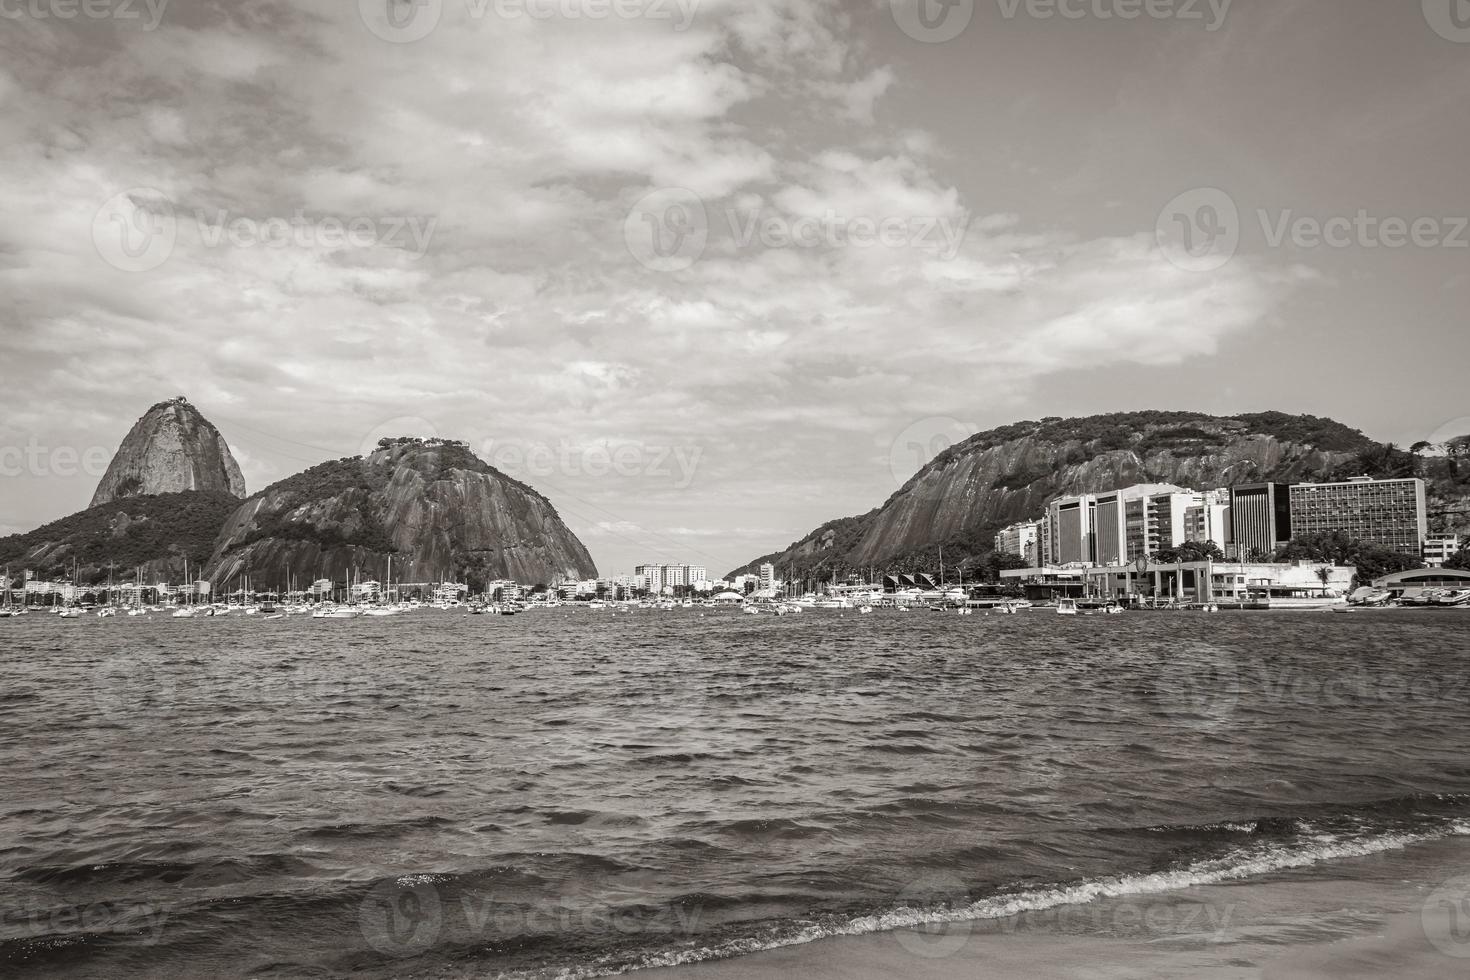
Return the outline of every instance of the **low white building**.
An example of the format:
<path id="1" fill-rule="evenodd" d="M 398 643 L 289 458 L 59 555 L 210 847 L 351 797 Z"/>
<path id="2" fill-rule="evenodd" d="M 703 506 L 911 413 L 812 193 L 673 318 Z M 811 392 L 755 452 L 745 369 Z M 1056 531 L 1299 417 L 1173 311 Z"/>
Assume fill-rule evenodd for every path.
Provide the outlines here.
<path id="1" fill-rule="evenodd" d="M 1432 534 L 1426 537 L 1423 548 L 1423 560 L 1426 565 L 1433 568 L 1443 567 L 1444 563 L 1459 552 L 1461 545 L 1461 540 L 1459 534 Z"/>
<path id="2" fill-rule="evenodd" d="M 999 574 L 1004 583 L 1021 585 L 1033 597 L 1067 596 L 1078 597 L 1089 596 L 1124 601 L 1129 596 L 1184 602 L 1246 602 L 1253 598 L 1298 593 L 1302 595 L 1346 595 L 1351 589 L 1357 568 L 1312 562 L 1260 563 L 1217 561 L 1166 563 L 1146 561 L 1121 565 L 1082 567 L 1050 567 L 1004 571 Z"/>

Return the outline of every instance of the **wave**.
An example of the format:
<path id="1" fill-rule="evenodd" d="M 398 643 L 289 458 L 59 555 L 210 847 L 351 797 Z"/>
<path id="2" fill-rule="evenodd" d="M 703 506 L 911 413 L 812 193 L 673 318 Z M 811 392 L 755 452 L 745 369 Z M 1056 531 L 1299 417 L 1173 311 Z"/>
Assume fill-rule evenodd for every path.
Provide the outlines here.
<path id="1" fill-rule="evenodd" d="M 995 892 L 982 897 L 943 905 L 904 905 L 881 912 L 780 927 L 695 948 L 664 949 L 645 953 L 635 961 L 612 962 L 606 959 L 557 972 L 558 980 L 583 980 L 649 968 L 669 967 L 728 958 L 845 935 L 860 935 L 948 923 L 1002 919 L 1113 898 L 1161 893 L 1261 877 L 1329 862 L 1363 857 L 1455 836 L 1470 836 L 1470 816 L 1464 815 L 1470 794 L 1419 794 L 1359 805 L 1339 814 L 1332 822 L 1351 826 L 1359 814 L 1410 814 L 1420 817 L 1418 829 L 1324 830 L 1323 821 L 1289 820 L 1271 817 L 1138 830 L 1186 832 L 1208 831 L 1238 836 L 1242 842 L 1219 856 L 1191 861 L 1178 867 Z M 535 971 L 501 973 L 506 980 L 540 975 Z M 1448 811 L 1428 820 L 1422 807 Z"/>

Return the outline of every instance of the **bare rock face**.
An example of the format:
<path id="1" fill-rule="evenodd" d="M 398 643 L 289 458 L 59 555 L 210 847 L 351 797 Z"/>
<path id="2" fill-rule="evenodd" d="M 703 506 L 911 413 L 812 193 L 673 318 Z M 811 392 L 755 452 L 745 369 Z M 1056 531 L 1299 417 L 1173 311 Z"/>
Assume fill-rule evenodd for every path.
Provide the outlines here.
<path id="1" fill-rule="evenodd" d="M 1022 422 L 978 434 L 944 451 L 873 512 L 828 523 L 781 552 L 759 558 L 736 573 L 768 561 L 798 569 L 820 564 L 825 569 L 879 567 L 942 544 L 964 542 L 984 548 L 997 529 L 1016 521 L 1039 518 L 1053 498 L 1116 489 L 1136 484 L 1165 483 L 1202 490 L 1267 479 L 1294 482 L 1325 478 L 1373 443 L 1361 433 L 1330 420 L 1276 413 L 1223 417 L 1191 413 L 1144 412 L 1081 418 Z"/>
<path id="2" fill-rule="evenodd" d="M 241 499 L 245 496 L 245 486 L 242 474 L 225 441 L 216 428 L 182 396 L 155 405 L 144 414 L 127 434 L 97 488 L 90 506 L 135 496 L 190 491 L 224 492 Z"/>
<path id="3" fill-rule="evenodd" d="M 352 573 L 383 580 L 391 557 L 394 582 L 469 581 L 472 587 L 497 579 L 511 579 L 524 584 L 551 583 L 558 578 L 594 578 L 597 569 L 585 547 L 565 525 L 547 498 L 481 461 L 462 443 L 440 440 L 383 440 L 373 454 L 324 463 L 274 484 L 243 503 L 224 525 L 205 574 L 219 584 L 248 571 L 255 583 L 286 586 L 288 575 L 305 584 L 319 578 L 343 579 Z"/>

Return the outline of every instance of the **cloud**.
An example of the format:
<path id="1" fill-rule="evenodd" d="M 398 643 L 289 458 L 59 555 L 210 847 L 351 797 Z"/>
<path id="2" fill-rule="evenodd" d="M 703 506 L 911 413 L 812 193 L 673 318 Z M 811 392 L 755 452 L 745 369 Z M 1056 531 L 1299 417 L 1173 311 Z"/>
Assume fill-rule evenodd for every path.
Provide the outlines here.
<path id="1" fill-rule="evenodd" d="M 940 141 L 920 129 L 883 130 L 873 106 L 902 79 L 848 41 L 849 16 L 838 2 L 706 2 L 686 31 L 653 21 L 488 20 L 450 3 L 438 30 L 415 44 L 389 44 L 365 29 L 352 2 L 314 8 L 257 0 L 198 4 L 153 32 L 98 34 L 59 22 L 22 24 L 33 45 L 0 70 L 0 209 L 26 218 L 0 227 L 0 289 L 15 300 L 2 354 L 28 367 L 0 397 L 10 424 L 42 432 L 88 431 L 115 440 L 150 402 L 183 391 L 227 432 L 255 488 L 330 455 L 354 453 L 375 427 L 408 416 L 477 445 L 498 439 L 640 446 L 702 454 L 687 484 L 649 470 L 612 482 L 580 472 L 553 472 L 534 479 L 582 532 L 612 548 L 699 560 L 721 513 L 740 547 L 797 495 L 820 499 L 828 517 L 873 502 L 871 485 L 833 489 L 872 456 L 871 437 L 963 401 L 1012 398 L 1049 373 L 1086 364 L 1166 364 L 1211 351 L 1267 314 L 1292 285 L 1242 258 L 1214 276 L 1190 276 L 1155 255 L 1143 230 L 1086 238 L 1016 213 L 978 215 L 936 161 Z M 668 274 L 638 264 L 623 238 L 630 202 L 658 187 L 684 187 L 702 197 L 711 225 L 707 250 L 691 267 Z M 97 241 L 99 208 L 131 187 L 171 208 L 177 235 L 166 261 L 142 272 L 109 266 Z M 760 228 L 811 233 L 796 245 L 764 241 Z M 58 504 L 40 487 L 25 498 L 36 514 Z M 865 131 L 809 125 L 812 116 L 849 120 Z M 356 241 L 329 231 L 358 221 L 370 232 Z M 266 227 L 285 228 L 283 245 L 261 236 Z"/>

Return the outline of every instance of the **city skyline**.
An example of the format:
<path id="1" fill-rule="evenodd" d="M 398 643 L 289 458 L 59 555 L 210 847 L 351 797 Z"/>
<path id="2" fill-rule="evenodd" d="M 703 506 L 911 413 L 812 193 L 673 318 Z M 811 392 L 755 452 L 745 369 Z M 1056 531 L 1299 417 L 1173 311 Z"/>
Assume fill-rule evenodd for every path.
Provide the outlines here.
<path id="1" fill-rule="evenodd" d="M 75 461 L 110 453 L 148 404 L 183 391 L 221 428 L 252 490 L 400 433 L 454 437 L 548 496 L 603 569 L 676 556 L 722 572 L 793 542 L 826 520 L 875 508 L 945 442 L 1020 419 L 1163 407 L 1227 414 L 1268 409 L 1328 416 L 1400 445 L 1468 430 L 1458 369 L 1470 356 L 1459 192 L 1470 47 L 1417 5 L 1197 5 L 1205 19 L 1035 16 L 1029 5 L 978 5 L 950 39 L 916 38 L 904 5 L 813 2 L 659 4 L 668 17 L 520 17 L 449 3 L 424 37 L 408 41 L 356 6 L 168 4 L 155 24 L 31 18 L 8 20 L 0 89 L 6 209 L 28 219 L 0 229 L 0 289 L 7 295 L 0 443 L 47 451 L 42 473 L 7 473 L 0 532 L 24 531 L 85 507 L 99 477 Z M 1171 236 L 1220 232 L 1220 248 L 1188 256 Z M 589 49 L 613 85 L 588 82 Z M 169 232 L 121 245 L 141 227 Z"/>

